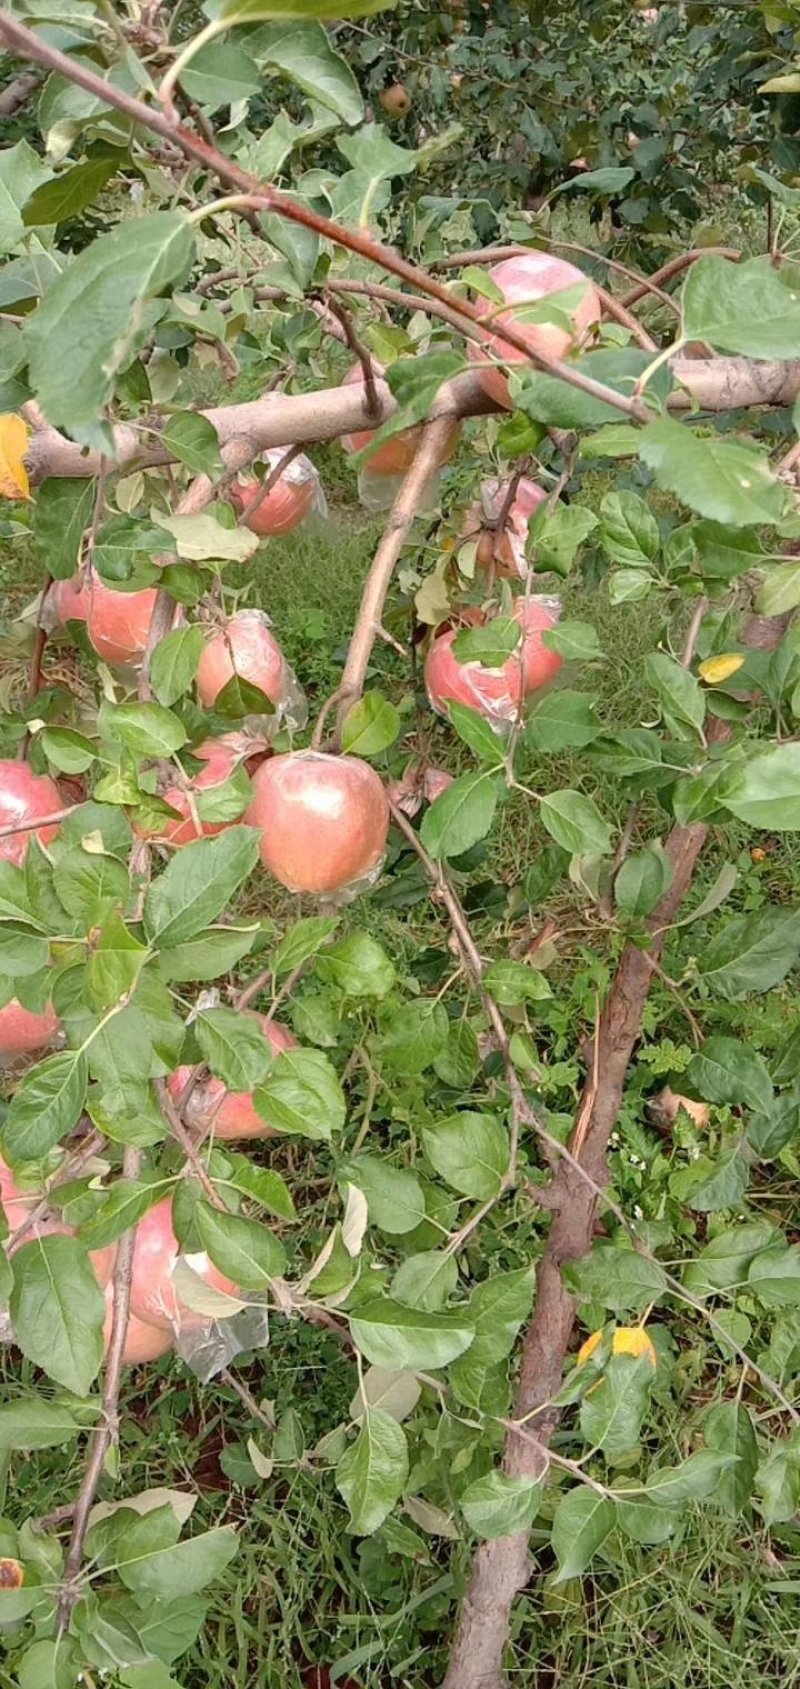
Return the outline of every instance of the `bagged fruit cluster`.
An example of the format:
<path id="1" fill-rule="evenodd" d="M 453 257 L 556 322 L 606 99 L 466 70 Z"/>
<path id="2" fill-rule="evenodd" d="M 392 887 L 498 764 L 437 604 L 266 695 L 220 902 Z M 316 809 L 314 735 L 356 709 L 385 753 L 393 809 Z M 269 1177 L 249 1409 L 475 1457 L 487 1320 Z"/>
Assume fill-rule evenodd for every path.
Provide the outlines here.
<path id="1" fill-rule="evenodd" d="M 547 497 L 545 491 L 528 477 L 519 479 L 510 507 L 504 512 L 509 484 L 494 478 L 484 481 L 481 485 L 478 499 L 469 507 L 463 524 L 458 557 L 459 566 L 471 573 L 473 565 L 500 578 L 525 579 L 530 569 L 525 556 L 530 521 Z"/>
<path id="2" fill-rule="evenodd" d="M 269 617 L 260 609 L 241 609 L 217 628 L 209 628 L 206 643 L 200 657 L 197 675 L 198 698 L 204 708 L 213 710 L 227 686 L 240 680 L 263 695 L 266 702 L 262 710 L 254 697 L 253 709 L 244 720 L 271 739 L 283 726 L 294 732 L 301 730 L 307 720 L 307 705 L 305 696 L 272 631 Z"/>
<path id="3" fill-rule="evenodd" d="M 431 706 L 439 714 L 447 718 L 451 703 L 457 702 L 479 712 L 499 731 L 507 731 L 521 719 L 527 698 L 549 685 L 560 671 L 563 659 L 544 644 L 543 635 L 556 626 L 561 614 L 561 601 L 557 596 L 534 595 L 516 600 L 508 619 L 519 624 L 521 632 L 515 648 L 502 664 L 495 666 L 476 657 L 462 657 L 458 647 L 460 636 L 469 630 L 454 625 L 437 632 L 428 650 L 425 665 L 425 684 Z M 471 612 L 471 627 L 489 627 L 493 619 L 480 612 Z"/>

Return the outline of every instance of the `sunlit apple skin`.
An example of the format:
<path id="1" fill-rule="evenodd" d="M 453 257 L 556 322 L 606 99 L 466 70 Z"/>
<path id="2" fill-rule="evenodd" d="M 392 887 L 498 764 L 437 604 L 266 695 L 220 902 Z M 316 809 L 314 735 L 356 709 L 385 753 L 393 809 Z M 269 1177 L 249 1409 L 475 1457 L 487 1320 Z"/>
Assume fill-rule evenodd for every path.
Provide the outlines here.
<path id="1" fill-rule="evenodd" d="M 46 775 L 37 775 L 26 762 L 14 760 L 0 760 L 0 828 L 55 813 L 65 807 L 57 785 Z M 18 865 L 23 863 L 34 832 L 44 846 L 56 837 L 59 828 L 57 824 L 0 837 L 0 859 Z"/>
<path id="2" fill-rule="evenodd" d="M 338 757 L 313 750 L 282 754 L 261 765 L 253 777 L 254 798 L 244 819 L 262 831 L 261 860 L 268 869 L 289 891 L 325 895 L 345 890 L 365 880 L 377 870 L 385 852 L 390 817 L 388 799 L 381 779 L 368 764 L 353 756 Z"/>
<path id="3" fill-rule="evenodd" d="M 513 329 L 533 352 L 549 360 L 560 360 L 581 343 L 591 327 L 599 321 L 601 312 L 600 299 L 594 284 L 576 266 L 543 252 L 532 250 L 523 256 L 512 257 L 491 268 L 488 274 L 508 302 L 508 309 L 484 298 L 477 301 L 481 314 Z M 477 365 L 478 378 L 485 391 L 503 407 L 512 408 L 507 377 L 498 368 L 481 363 L 490 353 L 506 365 L 526 364 L 525 354 L 491 333 L 487 339 L 467 341 L 467 357 Z M 572 327 L 570 331 L 555 323 L 531 323 L 520 319 L 523 306 L 583 283 L 584 291 L 579 303 L 571 313 Z"/>
<path id="4" fill-rule="evenodd" d="M 231 617 L 225 628 L 211 634 L 201 654 L 197 676 L 198 697 L 205 708 L 211 708 L 224 687 L 236 675 L 257 687 L 268 697 L 276 708 L 283 702 L 287 681 L 287 666 L 281 649 L 262 612 L 257 610 L 240 610 Z"/>
<path id="5" fill-rule="evenodd" d="M 410 467 L 420 443 L 422 428 L 418 426 L 400 431 L 385 442 L 366 460 L 365 467 L 370 475 L 403 476 Z M 341 444 L 350 456 L 361 451 L 370 444 L 377 430 L 368 428 L 343 436 Z M 454 452 L 458 434 L 458 424 L 454 423 L 439 457 L 439 465 L 448 461 Z M 363 384 L 363 372 L 360 364 L 353 367 L 344 378 L 343 385 Z M 377 377 L 383 373 L 377 363 L 374 367 Z"/>
<path id="6" fill-rule="evenodd" d="M 486 546 L 486 556 L 479 543 L 477 561 L 480 567 L 487 568 L 492 567 L 496 576 L 503 578 L 523 579 L 527 571 L 525 553 L 529 522 L 547 496 L 544 490 L 529 478 L 523 477 L 519 483 L 502 532 L 493 533 L 489 528 L 482 529 L 486 516 L 497 518 L 502 508 L 508 485 L 495 479 L 484 482 L 482 489 L 482 497 L 470 506 L 463 526 L 462 537 L 474 538 L 482 532 L 488 534 L 490 543 Z"/>
<path id="7" fill-rule="evenodd" d="M 16 999 L 12 999 L 0 1012 L 0 1066 L 19 1057 L 45 1049 L 50 1045 L 60 1029 L 60 1022 L 51 1005 L 47 1005 L 42 1013 L 35 1013 L 24 1008 Z"/>
<path id="8" fill-rule="evenodd" d="M 136 666 L 144 654 L 157 594 L 156 588 L 147 588 L 131 593 L 117 591 L 109 587 L 93 569 L 89 579 L 89 606 L 86 624 L 89 640 L 96 653 L 109 664 L 120 666 Z"/>
<path id="9" fill-rule="evenodd" d="M 316 477 L 310 474 L 305 480 L 290 479 L 291 465 L 290 470 L 278 480 L 248 520 L 248 511 L 260 498 L 262 483 L 258 481 L 243 482 L 241 478 L 229 489 L 228 496 L 241 517 L 245 518 L 247 526 L 260 537 L 279 537 L 296 529 L 309 514 L 314 504 L 316 489 Z"/>
<path id="10" fill-rule="evenodd" d="M 194 1087 L 187 1108 L 187 1123 L 196 1129 L 206 1128 L 220 1140 L 259 1139 L 278 1135 L 259 1115 L 254 1107 L 252 1093 L 231 1093 L 219 1078 L 211 1076 Z M 251 1017 L 259 1022 L 274 1054 L 298 1047 L 296 1039 L 289 1029 L 255 1014 Z M 183 1066 L 168 1078 L 167 1085 L 172 1099 L 177 1104 L 191 1072 L 190 1066 Z"/>
<path id="11" fill-rule="evenodd" d="M 178 1329 L 196 1328 L 206 1322 L 207 1317 L 190 1310 L 180 1302 L 171 1277 L 180 1252 L 172 1224 L 170 1198 L 165 1198 L 150 1209 L 137 1224 L 134 1250 L 131 1295 L 131 1311 L 137 1319 L 171 1333 Z M 231 1294 L 235 1287 L 213 1264 L 204 1252 L 191 1255 L 190 1262 L 193 1270 L 211 1286 Z"/>
<path id="12" fill-rule="evenodd" d="M 90 606 L 90 590 L 87 582 L 80 575 L 71 578 L 54 582 L 48 593 L 48 607 L 58 624 L 64 626 L 68 621 L 87 622 Z"/>
<path id="13" fill-rule="evenodd" d="M 430 646 L 425 665 L 425 683 L 431 707 L 439 714 L 447 717 L 450 703 L 459 702 L 479 712 L 496 725 L 510 724 L 517 719 L 526 696 L 549 684 L 562 668 L 562 657 L 543 646 L 541 634 L 557 624 L 558 611 L 532 598 L 527 604 L 520 599 L 512 613 L 524 628 L 521 645 L 500 668 L 488 668 L 475 661 L 459 662 L 451 649 L 460 629 L 451 628 L 438 635 Z"/>

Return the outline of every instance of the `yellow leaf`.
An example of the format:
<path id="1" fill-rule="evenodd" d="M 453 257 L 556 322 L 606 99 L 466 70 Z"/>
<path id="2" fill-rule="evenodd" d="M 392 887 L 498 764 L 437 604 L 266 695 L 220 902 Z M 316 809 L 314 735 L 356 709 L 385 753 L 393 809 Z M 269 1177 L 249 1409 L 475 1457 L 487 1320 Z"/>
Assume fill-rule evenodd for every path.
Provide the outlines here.
<path id="1" fill-rule="evenodd" d="M 584 1364 L 590 1359 L 602 1342 L 603 1334 L 603 1330 L 597 1330 L 584 1342 L 578 1352 L 576 1365 L 580 1366 Z"/>
<path id="2" fill-rule="evenodd" d="M 721 683 L 728 679 L 743 666 L 745 659 L 742 654 L 727 653 L 719 655 L 709 659 L 699 665 L 699 673 L 703 680 L 712 685 Z"/>
<path id="3" fill-rule="evenodd" d="M 0 414 L 0 496 L 13 499 L 31 499 L 29 480 L 23 460 L 28 445 L 29 431 L 23 419 L 15 413 Z"/>
<path id="4" fill-rule="evenodd" d="M 655 1348 L 646 1330 L 640 1326 L 635 1327 L 618 1327 L 614 1333 L 612 1341 L 612 1354 L 626 1354 L 636 1357 L 646 1355 L 654 1368 L 657 1364 Z"/>

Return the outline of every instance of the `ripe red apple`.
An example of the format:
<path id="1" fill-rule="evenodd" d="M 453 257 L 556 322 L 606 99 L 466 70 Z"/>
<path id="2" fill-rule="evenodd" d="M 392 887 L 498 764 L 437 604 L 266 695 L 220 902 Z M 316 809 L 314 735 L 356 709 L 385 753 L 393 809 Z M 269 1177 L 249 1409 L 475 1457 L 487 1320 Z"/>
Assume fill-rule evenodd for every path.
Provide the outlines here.
<path id="1" fill-rule="evenodd" d="M 26 762 L 15 760 L 0 760 L 0 828 L 53 814 L 65 807 L 57 786 L 47 775 L 36 775 Z M 41 844 L 46 845 L 57 836 L 58 824 L 0 836 L 0 859 L 20 866 L 25 858 L 34 830 Z"/>
<path id="2" fill-rule="evenodd" d="M 0 1159 L 0 1198 L 10 1232 L 12 1233 L 23 1224 L 40 1199 L 35 1193 L 24 1193 L 20 1188 L 12 1171 L 4 1160 Z"/>
<path id="3" fill-rule="evenodd" d="M 60 1027 L 60 1023 L 51 1005 L 47 1005 L 42 1013 L 35 1013 L 24 1008 L 15 998 L 0 1010 L 0 1066 L 19 1057 L 44 1049 L 52 1042 Z"/>
<path id="4" fill-rule="evenodd" d="M 89 640 L 97 654 L 110 664 L 124 666 L 137 664 L 144 653 L 157 594 L 154 587 L 132 592 L 117 591 L 108 586 L 93 569 L 89 578 L 89 608 L 86 623 Z"/>
<path id="5" fill-rule="evenodd" d="M 524 579 L 528 571 L 525 552 L 529 522 L 547 496 L 544 490 L 529 478 L 523 477 L 519 483 L 502 532 L 481 526 L 487 519 L 497 519 L 503 507 L 508 485 L 493 478 L 481 484 L 479 499 L 469 507 L 462 531 L 462 538 L 474 539 L 478 534 L 477 562 L 480 567 L 492 567 L 497 577 Z M 489 541 L 485 547 L 481 543 L 484 537 Z"/>
<path id="6" fill-rule="evenodd" d="M 247 746 L 250 742 L 245 735 L 233 732 L 216 738 L 210 738 L 191 750 L 192 755 L 205 765 L 188 783 L 193 791 L 212 789 L 230 779 L 238 765 L 245 760 Z M 181 846 L 203 837 L 214 836 L 234 823 L 230 821 L 211 822 L 193 818 L 192 809 L 186 788 L 176 784 L 169 784 L 161 794 L 166 802 L 182 816 L 183 820 L 165 819 L 158 828 L 146 830 L 136 827 L 139 836 L 162 839 L 174 846 Z"/>
<path id="7" fill-rule="evenodd" d="M 147 1212 L 137 1225 L 134 1251 L 131 1296 L 131 1312 L 143 1323 L 171 1333 L 175 1328 L 190 1329 L 205 1323 L 206 1316 L 188 1309 L 179 1299 L 172 1277 L 180 1250 L 172 1225 L 170 1198 L 164 1198 Z M 213 1265 L 205 1251 L 186 1257 L 194 1272 L 212 1287 L 231 1294 L 236 1287 Z"/>
<path id="8" fill-rule="evenodd" d="M 496 726 L 508 725 L 518 718 L 526 696 L 548 684 L 560 670 L 563 658 L 543 646 L 541 634 L 557 624 L 558 610 L 546 601 L 533 598 L 518 601 L 512 614 L 522 624 L 523 632 L 521 643 L 501 667 L 491 668 L 474 661 L 459 661 L 451 649 L 460 629 L 453 627 L 437 635 L 429 649 L 425 665 L 425 683 L 431 705 L 439 714 L 446 716 L 450 702 L 457 701 L 481 713 Z"/>
<path id="9" fill-rule="evenodd" d="M 219 1078 L 212 1076 L 199 1083 L 193 1090 L 187 1109 L 186 1122 L 196 1130 L 213 1132 L 214 1136 L 223 1140 L 266 1138 L 277 1135 L 258 1114 L 253 1103 L 252 1093 L 230 1093 Z M 259 1022 L 274 1054 L 297 1047 L 297 1040 L 287 1027 L 252 1013 L 249 1017 Z M 172 1099 L 177 1104 L 191 1071 L 190 1067 L 184 1065 L 168 1078 L 167 1085 Z"/>
<path id="10" fill-rule="evenodd" d="M 265 498 L 261 499 L 262 482 L 252 477 L 238 476 L 231 486 L 227 496 L 249 528 L 260 537 L 273 537 L 287 534 L 299 526 L 312 509 L 319 493 L 319 481 L 316 470 L 307 457 L 303 453 L 290 463 Z M 263 453 L 268 476 L 285 454 L 285 447 Z M 252 517 L 248 519 L 248 510 L 257 503 L 257 508 Z"/>
<path id="11" fill-rule="evenodd" d="M 254 797 L 245 819 L 262 831 L 261 861 L 289 891 L 328 894 L 346 889 L 374 874 L 385 852 L 389 821 L 388 797 L 379 776 L 366 762 L 351 756 L 339 757 L 309 750 L 279 755 L 262 765 L 253 776 Z"/>
<path id="12" fill-rule="evenodd" d="M 508 302 L 508 309 L 484 298 L 479 301 L 480 313 L 494 322 L 508 325 L 523 339 L 532 352 L 548 359 L 562 359 L 582 341 L 591 327 L 599 321 L 601 312 L 599 296 L 592 282 L 577 267 L 546 253 L 532 250 L 523 256 L 512 257 L 491 268 L 488 274 Z M 477 373 L 484 390 L 501 405 L 511 409 L 508 380 L 501 370 L 483 362 L 490 353 L 506 365 L 526 364 L 525 354 L 493 334 L 486 340 L 467 341 L 467 357 L 479 366 Z M 524 306 L 582 284 L 583 293 L 578 304 L 570 308 L 571 329 L 555 323 L 525 322 Z"/>
<path id="13" fill-rule="evenodd" d="M 370 476 L 403 476 L 410 467 L 419 445 L 422 432 L 421 425 L 398 432 L 380 446 L 366 461 L 366 470 Z M 374 438 L 376 430 L 367 428 L 342 437 L 342 445 L 347 453 L 354 454 L 366 448 Z M 458 432 L 458 425 L 455 421 L 439 459 L 439 465 L 448 461 L 455 449 Z M 345 376 L 343 385 L 363 384 L 363 369 L 358 363 Z M 374 362 L 375 376 L 383 375 L 382 367 Z"/>
<path id="14" fill-rule="evenodd" d="M 90 591 L 88 582 L 83 576 L 77 575 L 72 578 L 54 581 L 47 594 L 47 608 L 54 626 L 64 626 L 69 621 L 87 622 L 90 606 Z"/>
<path id="15" fill-rule="evenodd" d="M 267 618 L 260 610 L 245 609 L 236 612 L 223 629 L 211 634 L 201 654 L 197 676 L 197 690 L 200 701 L 205 708 L 211 708 L 227 683 L 236 675 L 263 691 L 277 709 L 284 700 L 289 672 L 281 648 L 271 631 Z"/>
<path id="16" fill-rule="evenodd" d="M 173 1341 L 171 1331 L 147 1324 L 131 1312 L 128 1321 L 122 1357 L 122 1364 L 128 1366 L 144 1364 L 159 1358 L 171 1348 Z M 111 1338 L 113 1315 L 113 1286 L 109 1283 L 105 1289 L 106 1311 L 103 1332 L 104 1353 L 107 1354 Z"/>

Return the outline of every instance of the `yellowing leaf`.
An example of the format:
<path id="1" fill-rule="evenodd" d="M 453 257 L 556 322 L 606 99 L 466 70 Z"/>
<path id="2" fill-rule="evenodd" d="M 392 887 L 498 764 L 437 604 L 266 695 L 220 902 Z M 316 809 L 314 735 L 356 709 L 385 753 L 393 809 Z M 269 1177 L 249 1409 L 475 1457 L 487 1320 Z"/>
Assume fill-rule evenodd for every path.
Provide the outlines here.
<path id="1" fill-rule="evenodd" d="M 583 1365 L 590 1359 L 602 1342 L 603 1334 L 603 1330 L 597 1330 L 583 1343 L 579 1350 L 577 1357 L 577 1366 Z"/>
<path id="2" fill-rule="evenodd" d="M 712 685 L 718 684 L 728 679 L 741 668 L 745 660 L 742 654 L 727 653 L 719 655 L 709 659 L 699 665 L 699 674 L 703 680 Z"/>
<path id="3" fill-rule="evenodd" d="M 643 1326 L 629 1327 L 615 1328 L 612 1339 L 612 1355 L 627 1354 L 637 1358 L 642 1355 L 647 1355 L 654 1367 L 656 1366 L 656 1354 L 652 1341 Z M 577 1357 L 577 1366 L 583 1365 L 593 1356 L 603 1340 L 603 1330 L 597 1330 L 582 1344 Z"/>
<path id="4" fill-rule="evenodd" d="M 23 460 L 28 445 L 29 431 L 23 419 L 14 413 L 0 414 L 0 497 L 29 500 L 31 496 L 28 475 Z"/>

